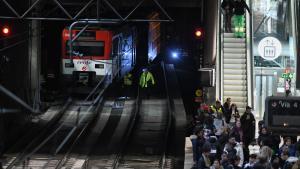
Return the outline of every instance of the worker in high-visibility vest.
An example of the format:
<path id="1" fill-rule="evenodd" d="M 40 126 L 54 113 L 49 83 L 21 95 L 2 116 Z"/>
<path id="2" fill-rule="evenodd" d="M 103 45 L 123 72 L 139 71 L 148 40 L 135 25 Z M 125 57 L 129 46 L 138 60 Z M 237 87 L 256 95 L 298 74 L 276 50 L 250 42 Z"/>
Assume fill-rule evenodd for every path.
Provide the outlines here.
<path id="1" fill-rule="evenodd" d="M 245 8 L 248 11 L 251 16 L 251 12 L 248 6 L 244 0 L 238 0 L 234 2 L 234 14 L 233 18 L 234 22 L 234 28 L 235 32 L 234 33 L 236 37 L 240 38 L 244 38 L 245 36 Z"/>
<path id="2" fill-rule="evenodd" d="M 224 109 L 222 105 L 221 106 L 221 102 L 217 100 L 215 105 L 213 105 L 210 107 L 212 115 L 215 117 L 222 118 L 224 117 Z"/>
<path id="3" fill-rule="evenodd" d="M 139 83 L 140 87 L 144 90 L 145 93 L 146 91 L 147 97 L 148 99 L 150 96 L 151 88 L 155 85 L 155 81 L 152 73 L 146 68 L 145 69 L 144 67 L 143 72 L 140 77 Z"/>
<path id="4" fill-rule="evenodd" d="M 128 72 L 130 73 L 127 73 L 124 77 L 123 86 L 125 98 L 129 98 L 129 96 L 132 84 L 133 84 L 133 77 L 132 73 Z"/>
<path id="5" fill-rule="evenodd" d="M 128 73 L 124 76 L 124 86 L 131 86 L 132 84 L 132 75 L 130 72 Z"/>

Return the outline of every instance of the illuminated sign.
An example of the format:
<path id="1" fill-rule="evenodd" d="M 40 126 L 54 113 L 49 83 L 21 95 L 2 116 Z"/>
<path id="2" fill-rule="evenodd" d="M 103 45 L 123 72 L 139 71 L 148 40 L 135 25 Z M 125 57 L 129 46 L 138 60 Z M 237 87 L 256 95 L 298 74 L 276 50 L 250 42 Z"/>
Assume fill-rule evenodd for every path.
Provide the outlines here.
<path id="1" fill-rule="evenodd" d="M 282 51 L 282 47 L 281 43 L 277 38 L 271 37 L 264 37 L 259 43 L 258 47 L 258 51 L 261 57 L 267 60 L 273 60 L 279 57 Z"/>
<path id="2" fill-rule="evenodd" d="M 288 78 L 292 79 L 294 76 L 294 74 L 292 73 L 284 73 L 280 76 L 283 78 L 289 79 Z"/>
<path id="3" fill-rule="evenodd" d="M 270 96 L 266 98 L 265 105 L 265 122 L 268 128 L 269 127 L 272 131 L 273 132 L 279 134 L 287 133 L 290 135 L 297 135 L 299 134 L 300 126 L 299 119 L 300 121 L 300 97 L 294 96 L 283 97 L 279 96 Z"/>

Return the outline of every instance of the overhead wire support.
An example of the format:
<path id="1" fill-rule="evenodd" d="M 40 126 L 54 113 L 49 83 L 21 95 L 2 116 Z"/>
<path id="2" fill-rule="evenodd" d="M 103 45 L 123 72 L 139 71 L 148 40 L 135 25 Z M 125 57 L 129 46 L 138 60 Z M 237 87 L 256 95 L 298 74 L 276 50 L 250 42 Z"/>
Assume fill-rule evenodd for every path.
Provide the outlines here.
<path id="1" fill-rule="evenodd" d="M 169 20 L 173 21 L 173 20 L 168 14 L 166 11 L 157 0 L 153 0 L 163 13 L 167 16 Z"/>
<path id="2" fill-rule="evenodd" d="M 141 4 L 146 0 L 141 0 L 135 7 L 125 18 L 126 21 L 128 19 L 130 15 L 132 15 L 133 12 L 140 6 L 141 6 Z"/>
<path id="3" fill-rule="evenodd" d="M 2 0 L 13 13 L 18 17 L 19 17 L 21 16 L 17 13 L 19 12 L 15 12 L 17 11 L 5 0 Z"/>
<path id="4" fill-rule="evenodd" d="M 96 0 L 91 0 L 79 11 L 73 19 L 75 19 L 76 20 L 82 13 L 83 12 L 88 8 L 86 7 L 90 7 L 88 6 Z M 97 5 L 97 18 L 98 16 L 98 3 Z"/>
<path id="5" fill-rule="evenodd" d="M 124 21 L 124 19 L 118 11 L 106 0 L 103 0 L 113 11 L 116 15 L 118 15 L 119 18 Z"/>
<path id="6" fill-rule="evenodd" d="M 73 20 L 73 18 L 67 10 L 56 0 L 53 0 L 62 11 L 67 15 L 69 19 Z"/>
<path id="7" fill-rule="evenodd" d="M 0 0 L 1 1 L 5 4 L 8 9 L 13 12 L 15 16 L 6 16 L 0 15 L 0 19 L 9 19 L 30 20 L 35 20 L 68 21 L 75 21 L 90 20 L 118 22 L 170 22 L 174 21 L 158 1 L 159 0 L 152 0 L 158 7 L 161 11 L 167 18 L 167 19 L 152 20 L 146 19 L 127 19 L 146 1 L 144 0 L 140 0 L 138 4 L 124 17 L 120 14 L 116 7 L 112 5 L 109 1 L 110 0 L 90 0 L 87 2 L 82 4 L 86 4 L 76 13 L 72 15 L 74 16 L 73 18 L 71 14 L 58 0 L 54 0 L 52 1 L 56 4 L 55 8 L 60 8 L 62 11 L 67 17 L 45 17 L 40 16 L 26 17 L 32 10 L 34 8 L 42 1 L 46 1 L 44 0 L 37 0 L 32 4 L 30 6 L 22 15 L 18 13 L 16 9 L 10 4 L 5 0 Z M 100 9 L 101 1 L 103 1 L 108 7 L 111 10 L 119 17 L 115 19 L 103 19 L 105 18 L 100 19 Z M 97 14 L 96 18 L 80 19 L 79 17 L 89 6 L 95 2 L 96 1 Z"/>
<path id="8" fill-rule="evenodd" d="M 38 0 L 34 2 L 29 8 L 29 9 L 26 10 L 23 15 L 19 17 L 19 19 L 23 19 L 34 7 L 42 0 Z"/>

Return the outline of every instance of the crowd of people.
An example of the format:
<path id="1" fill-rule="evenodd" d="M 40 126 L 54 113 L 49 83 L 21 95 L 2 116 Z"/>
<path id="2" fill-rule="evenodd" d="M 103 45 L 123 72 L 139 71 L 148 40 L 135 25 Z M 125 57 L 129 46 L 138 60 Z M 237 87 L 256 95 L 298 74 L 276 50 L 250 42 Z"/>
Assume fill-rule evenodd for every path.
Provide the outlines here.
<path id="1" fill-rule="evenodd" d="M 209 106 L 202 103 L 195 115 L 192 123 L 193 127 L 193 133 L 190 137 L 193 149 L 193 158 L 194 164 L 193 168 L 198 169 L 300 169 L 300 160 L 296 157 L 300 156 L 300 140 L 296 140 L 292 137 L 284 137 L 283 145 L 281 142 L 281 137 L 271 133 L 263 123 L 263 121 L 259 122 L 258 133 L 258 137 L 255 139 L 256 125 L 256 121 L 250 106 L 247 106 L 245 112 L 241 114 L 238 110 L 237 105 L 231 102 L 231 98 L 227 98 L 225 103 L 222 105 L 220 101 L 216 101 L 215 105 Z M 257 147 L 257 151 L 255 151 L 253 147 Z"/>

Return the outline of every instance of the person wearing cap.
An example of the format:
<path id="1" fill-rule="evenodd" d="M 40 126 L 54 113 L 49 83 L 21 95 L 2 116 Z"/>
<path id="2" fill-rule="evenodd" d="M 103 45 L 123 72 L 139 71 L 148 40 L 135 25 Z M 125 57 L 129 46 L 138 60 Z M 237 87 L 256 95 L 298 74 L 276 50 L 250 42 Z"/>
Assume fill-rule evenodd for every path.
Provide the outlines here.
<path id="1" fill-rule="evenodd" d="M 143 72 L 140 77 L 139 84 L 142 89 L 145 90 L 146 94 L 147 94 L 147 98 L 151 97 L 150 96 L 150 89 L 155 85 L 155 81 L 152 73 L 146 68 L 145 69 L 144 67 Z"/>

